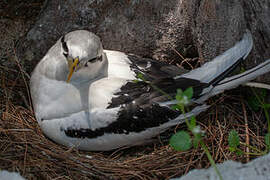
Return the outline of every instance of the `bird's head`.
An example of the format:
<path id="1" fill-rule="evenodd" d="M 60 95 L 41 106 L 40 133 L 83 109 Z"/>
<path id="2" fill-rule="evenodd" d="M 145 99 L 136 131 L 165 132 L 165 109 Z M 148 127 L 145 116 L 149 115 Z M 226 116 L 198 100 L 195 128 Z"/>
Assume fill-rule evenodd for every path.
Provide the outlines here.
<path id="1" fill-rule="evenodd" d="M 73 74 L 81 72 L 81 76 L 82 75 L 84 70 L 86 70 L 89 74 L 89 72 L 94 74 L 102 65 L 102 61 L 104 60 L 103 51 L 102 45 L 99 37 L 92 33 L 88 31 L 84 30 L 78 30 L 69 33 L 62 37 L 60 41 L 61 41 L 62 51 L 61 51 L 63 55 L 66 59 L 68 65 L 69 71 L 66 82 L 70 81 Z"/>

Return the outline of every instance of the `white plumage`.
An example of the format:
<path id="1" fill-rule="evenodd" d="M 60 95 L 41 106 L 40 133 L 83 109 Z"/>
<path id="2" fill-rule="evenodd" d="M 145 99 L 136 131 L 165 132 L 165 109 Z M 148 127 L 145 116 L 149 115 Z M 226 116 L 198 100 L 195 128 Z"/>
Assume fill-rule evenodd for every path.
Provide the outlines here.
<path id="1" fill-rule="evenodd" d="M 252 47 L 252 38 L 250 32 L 246 32 L 242 40 L 230 49 L 210 62 L 197 69 L 183 75 L 177 67 L 149 59 L 146 59 L 116 51 L 103 50 L 100 39 L 92 33 L 82 30 L 78 30 L 67 34 L 57 41 L 35 68 L 31 77 L 30 85 L 33 104 L 37 121 L 45 134 L 54 141 L 67 146 L 74 146 L 84 150 L 101 151 L 110 150 L 124 146 L 131 146 L 145 142 L 174 125 L 183 122 L 185 116 L 169 107 L 176 102 L 168 99 L 164 95 L 157 92 L 148 84 L 142 81 L 134 83 L 138 73 L 142 73 L 148 81 L 174 97 L 177 88 L 187 89 L 191 85 L 194 89 L 194 95 L 193 102 L 199 103 L 186 117 L 198 114 L 209 107 L 203 104 L 205 100 L 212 96 L 241 84 L 269 71 L 270 67 L 270 60 L 242 74 L 223 79 L 241 60 L 246 58 Z"/>

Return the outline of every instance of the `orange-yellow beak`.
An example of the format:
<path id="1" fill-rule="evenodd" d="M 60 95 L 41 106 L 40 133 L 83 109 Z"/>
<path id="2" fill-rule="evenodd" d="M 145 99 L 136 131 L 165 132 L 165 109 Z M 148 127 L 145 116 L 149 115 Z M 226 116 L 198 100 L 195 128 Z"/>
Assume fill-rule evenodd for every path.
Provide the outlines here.
<path id="1" fill-rule="evenodd" d="M 79 58 L 78 57 L 74 59 L 74 62 L 72 59 L 68 60 L 69 72 L 66 82 L 69 83 L 70 80 L 74 71 L 76 70 L 79 63 Z"/>

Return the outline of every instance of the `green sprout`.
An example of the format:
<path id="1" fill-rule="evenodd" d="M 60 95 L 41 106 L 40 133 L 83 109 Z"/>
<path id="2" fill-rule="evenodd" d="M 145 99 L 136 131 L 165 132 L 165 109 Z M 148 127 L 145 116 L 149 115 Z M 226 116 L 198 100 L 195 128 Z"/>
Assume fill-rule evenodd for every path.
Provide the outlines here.
<path id="1" fill-rule="evenodd" d="M 234 130 L 230 131 L 228 139 L 229 145 L 229 149 L 231 152 L 235 152 L 238 155 L 247 154 L 252 155 L 259 156 L 267 154 L 270 150 L 270 120 L 268 111 L 270 107 L 270 104 L 265 102 L 266 97 L 267 95 L 267 91 L 264 89 L 259 90 L 257 89 L 251 88 L 254 95 L 255 96 L 249 96 L 247 100 L 247 101 L 249 105 L 254 111 L 258 111 L 261 109 L 263 109 L 265 116 L 267 120 L 268 126 L 268 132 L 265 136 L 264 138 L 266 147 L 265 151 L 262 151 L 255 147 L 241 142 L 240 141 L 238 133 Z M 253 152 L 248 152 L 250 153 L 244 152 L 238 147 L 241 145 L 246 146 L 250 148 Z"/>
<path id="2" fill-rule="evenodd" d="M 192 146 L 196 148 L 200 146 L 202 147 L 206 154 L 212 166 L 216 172 L 220 180 L 224 180 L 223 179 L 207 147 L 203 141 L 204 131 L 201 130 L 200 126 L 196 125 L 196 119 L 193 115 L 190 119 L 186 118 L 185 119 L 188 129 L 191 132 L 192 136 L 192 138 L 189 133 L 185 131 L 180 131 L 175 134 L 170 138 L 170 142 L 169 142 L 172 148 L 178 151 L 185 151 L 189 150 Z M 185 115 L 185 113 L 190 111 L 187 109 L 186 111 L 186 106 L 188 106 L 193 96 L 193 88 L 191 87 L 185 90 L 177 89 L 176 95 L 175 98 L 177 100 L 177 104 L 173 106 L 172 107 L 173 110 L 177 110 L 183 112 L 181 113 Z M 144 77 L 140 72 L 137 76 L 137 78 L 147 83 L 154 89 L 162 94 L 166 96 L 171 100 L 173 100 L 174 99 L 161 89 L 147 81 Z"/>
<path id="3" fill-rule="evenodd" d="M 175 150 L 180 151 L 185 151 L 189 150 L 192 146 L 193 144 L 193 147 L 197 148 L 201 146 L 205 152 L 212 167 L 213 167 L 217 174 L 220 180 L 222 180 L 223 179 L 208 149 L 203 140 L 204 133 L 201 129 L 200 126 L 196 125 L 196 119 L 193 115 L 190 119 L 186 118 L 185 119 L 188 129 L 191 133 L 194 136 L 192 137 L 185 131 L 180 131 L 173 135 L 170 140 L 170 144 Z M 171 108 L 178 110 L 180 110 L 184 115 L 186 112 L 185 107 L 189 104 L 192 98 L 193 94 L 193 88 L 190 87 L 183 91 L 180 89 L 177 90 L 176 96 L 177 104 Z"/>

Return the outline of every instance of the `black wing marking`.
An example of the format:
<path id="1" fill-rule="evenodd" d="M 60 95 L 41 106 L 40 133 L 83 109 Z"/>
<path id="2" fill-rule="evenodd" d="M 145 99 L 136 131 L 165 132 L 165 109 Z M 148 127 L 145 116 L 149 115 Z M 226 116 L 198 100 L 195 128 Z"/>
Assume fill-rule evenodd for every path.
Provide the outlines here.
<path id="1" fill-rule="evenodd" d="M 180 88 L 184 90 L 189 87 L 194 87 L 194 96 L 198 96 L 201 92 L 203 88 L 207 86 L 207 84 L 198 82 L 200 81 L 186 78 L 179 78 L 175 80 L 173 77 L 182 74 L 181 70 L 174 66 L 144 58 L 134 61 L 138 57 L 132 56 L 130 68 L 137 73 L 143 73 L 146 79 L 151 82 L 152 85 L 143 81 L 135 82 L 131 81 L 122 86 L 119 93 L 114 94 L 118 97 L 113 98 L 110 105 L 106 108 L 120 107 L 117 120 L 105 127 L 94 130 L 88 129 L 74 129 L 70 128 L 64 131 L 67 136 L 75 138 L 95 138 L 104 135 L 105 133 L 128 134 L 131 132 L 140 132 L 150 128 L 157 127 L 175 118 L 181 114 L 179 111 L 176 111 L 168 107 L 160 107 L 157 102 L 161 102 L 169 100 L 167 96 L 154 89 L 153 85 L 161 89 L 172 97 L 174 98 L 177 89 Z"/>
<path id="2" fill-rule="evenodd" d="M 64 131 L 67 136 L 74 138 L 95 138 L 104 135 L 105 133 L 109 134 L 113 133 L 118 134 L 128 134 L 131 132 L 140 132 L 145 130 L 151 128 L 157 127 L 179 116 L 181 113 L 168 107 L 159 106 L 156 102 L 161 102 L 169 99 L 167 97 L 154 90 L 150 85 L 144 82 L 130 82 L 121 88 L 121 92 L 117 93 L 118 97 L 112 99 L 112 103 L 110 104 L 108 108 L 111 108 L 120 106 L 120 110 L 118 113 L 118 119 L 106 127 L 100 128 L 94 130 L 81 128 L 79 129 L 69 128 Z M 194 81 L 187 81 L 190 83 L 197 83 Z M 169 90 L 172 91 L 169 84 Z M 175 94 L 174 90 L 171 94 Z M 171 85 L 174 86 L 172 81 Z M 196 89 L 195 93 L 198 91 Z M 163 81 L 167 83 L 167 81 Z M 166 91 L 167 93 L 170 91 Z"/>
<path id="3" fill-rule="evenodd" d="M 186 78 L 172 79 L 174 78 L 161 78 L 163 79 L 158 79 L 151 82 L 151 84 L 142 81 L 136 82 L 129 82 L 123 86 L 122 86 L 120 91 L 114 94 L 118 97 L 112 98 L 110 105 L 106 108 L 112 108 L 120 106 L 124 104 L 134 103 L 137 105 L 144 107 L 150 104 L 156 103 L 160 103 L 166 101 L 171 100 L 167 95 L 174 99 L 176 94 L 177 89 L 185 90 L 189 87 L 193 87 L 194 94 L 193 96 L 194 98 L 199 97 L 201 93 L 204 88 L 208 87 L 208 84 L 204 83 L 200 83 L 199 81 Z M 165 95 L 159 91 L 156 90 L 153 86 L 157 87 L 167 94 Z"/>
<path id="4" fill-rule="evenodd" d="M 153 86 L 157 87 L 173 98 L 174 98 L 178 88 L 184 90 L 189 87 L 193 87 L 194 94 L 193 99 L 201 96 L 203 89 L 218 83 L 239 64 L 240 60 L 222 74 L 209 83 L 203 83 L 197 80 L 186 78 L 180 78 L 174 79 L 173 77 L 181 75 L 183 72 L 178 67 L 170 65 L 150 59 L 143 58 L 139 58 L 136 56 L 128 56 L 131 62 L 130 67 L 136 74 L 142 73 L 147 81 L 151 82 L 151 84 L 142 81 L 136 82 L 129 82 L 120 88 L 120 92 L 116 93 L 116 97 L 112 99 L 111 103 L 107 108 L 121 107 L 118 113 L 118 119 L 106 127 L 100 128 L 93 131 L 90 129 L 70 129 L 65 130 L 65 134 L 70 137 L 83 138 L 95 138 L 104 135 L 105 133 L 128 134 L 131 132 L 140 132 L 150 128 L 157 127 L 175 118 L 181 114 L 179 111 L 175 111 L 168 107 L 162 107 L 158 105 L 158 103 L 170 100 L 167 96 L 156 90 Z"/>
<path id="5" fill-rule="evenodd" d="M 118 97 L 112 98 L 111 104 L 106 108 L 112 108 L 120 106 L 123 104 L 128 104 L 134 101 L 138 106 L 142 106 L 144 107 L 151 104 L 170 100 L 167 95 L 162 94 L 161 92 L 156 90 L 154 87 L 156 87 L 160 89 L 167 94 L 173 99 L 175 98 L 176 92 L 179 88 L 183 90 L 193 86 L 194 95 L 193 96 L 194 98 L 199 97 L 203 89 L 209 86 L 209 84 L 200 82 L 200 81 L 183 77 L 175 79 L 173 78 L 182 74 L 184 70 L 172 65 L 163 62 L 155 61 L 151 59 L 144 58 L 140 58 L 136 56 L 131 56 L 130 54 L 129 58 L 131 62 L 130 67 L 138 76 L 140 72 L 149 83 L 143 82 L 144 81 L 134 82 L 132 81 L 122 86 L 119 92 L 115 94 Z"/>
<path id="6" fill-rule="evenodd" d="M 149 80 L 172 77 L 178 76 L 182 74 L 187 73 L 188 71 L 182 68 L 176 67 L 178 66 L 171 65 L 167 63 L 147 58 L 143 58 L 135 55 L 128 55 L 128 58 L 131 62 L 130 66 L 133 71 L 138 72 L 145 73 L 146 77 L 146 78 L 150 78 Z"/>
<path id="7" fill-rule="evenodd" d="M 132 108 L 128 107 L 129 106 L 134 106 L 130 104 L 127 107 L 124 107 L 122 109 L 119 113 L 119 117 L 116 121 L 105 127 L 94 130 L 88 129 L 75 129 L 69 128 L 64 131 L 67 136 L 75 138 L 95 138 L 104 135 L 105 133 L 112 134 L 110 133 L 121 134 L 128 134 L 131 132 L 140 132 L 145 130 L 149 128 L 156 127 L 168 121 L 177 117 L 180 113 L 177 111 L 172 110 L 168 108 L 164 108 L 157 105 L 152 105 L 145 108 L 134 107 Z"/>

